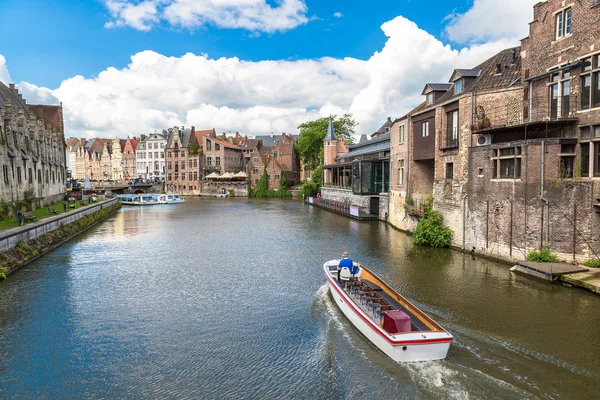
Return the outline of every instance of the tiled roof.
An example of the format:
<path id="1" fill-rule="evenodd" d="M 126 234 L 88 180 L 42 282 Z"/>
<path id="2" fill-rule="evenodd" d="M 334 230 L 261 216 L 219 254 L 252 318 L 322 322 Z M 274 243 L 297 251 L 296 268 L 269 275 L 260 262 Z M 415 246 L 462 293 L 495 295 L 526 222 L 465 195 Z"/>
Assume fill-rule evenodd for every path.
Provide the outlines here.
<path id="1" fill-rule="evenodd" d="M 481 71 L 478 77 L 460 93 L 456 94 L 451 90 L 447 92 L 432 104 L 426 105 L 419 110 L 413 110 L 412 114 L 437 108 L 439 104 L 444 104 L 474 91 L 479 91 L 510 87 L 514 86 L 519 84 L 521 79 L 521 64 L 520 47 L 516 47 L 503 50 L 490 58 L 471 70 L 455 70 L 458 71 Z M 501 73 L 497 75 L 496 70 L 499 63 L 501 67 Z M 512 61 L 514 55 L 515 62 Z"/>
<path id="2" fill-rule="evenodd" d="M 431 91 L 447 91 L 452 87 L 452 83 L 427 83 L 421 95 L 425 95 L 429 88 L 430 90 Z"/>
<path id="3" fill-rule="evenodd" d="M 278 135 L 271 136 L 269 135 L 263 135 L 261 136 L 255 136 L 256 141 L 257 140 L 261 140 L 263 144 L 263 146 L 275 146 L 279 140 L 282 136 Z M 300 135 L 287 135 L 285 136 L 291 136 L 293 140 L 297 140 L 299 136 Z"/>
<path id="4" fill-rule="evenodd" d="M 14 112 L 14 115 L 18 115 L 19 108 L 23 108 L 25 113 L 25 118 L 29 121 L 29 111 L 27 107 L 26 102 L 21 98 L 19 96 L 14 90 L 8 87 L 1 82 L 0 83 L 0 107 L 4 107 L 6 103 L 6 100 L 11 100 Z"/>

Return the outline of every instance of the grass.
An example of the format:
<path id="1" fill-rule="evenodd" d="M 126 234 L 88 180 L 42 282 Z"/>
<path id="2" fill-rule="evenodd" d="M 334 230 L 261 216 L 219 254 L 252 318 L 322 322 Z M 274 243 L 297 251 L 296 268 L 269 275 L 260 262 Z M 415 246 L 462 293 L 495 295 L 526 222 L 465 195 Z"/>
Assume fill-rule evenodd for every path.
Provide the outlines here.
<path id="1" fill-rule="evenodd" d="M 598 259 L 589 259 L 583 262 L 583 266 L 584 265 L 591 268 L 600 268 L 600 259 L 596 258 Z"/>
<path id="2" fill-rule="evenodd" d="M 538 251 L 536 250 L 531 251 L 526 258 L 530 261 L 537 262 L 550 262 L 555 263 L 559 262 L 559 260 L 557 256 L 548 249 L 542 249 Z"/>
<path id="3" fill-rule="evenodd" d="M 53 206 L 48 206 L 32 211 L 32 215 L 37 217 L 33 222 L 35 222 L 57 215 L 64 213 L 63 208 L 62 201 L 59 201 L 52 205 Z M 0 222 L 0 230 L 9 229 L 13 228 L 18 227 L 16 217 L 11 218 Z M 47 207 L 53 207 L 60 212 L 56 214 L 50 214 Z M 75 209 L 78 209 L 82 207 L 79 201 L 76 201 Z M 32 223 L 31 221 L 26 223 L 22 226 L 25 226 Z M 71 208 L 67 208 L 67 212 L 74 210 Z"/>

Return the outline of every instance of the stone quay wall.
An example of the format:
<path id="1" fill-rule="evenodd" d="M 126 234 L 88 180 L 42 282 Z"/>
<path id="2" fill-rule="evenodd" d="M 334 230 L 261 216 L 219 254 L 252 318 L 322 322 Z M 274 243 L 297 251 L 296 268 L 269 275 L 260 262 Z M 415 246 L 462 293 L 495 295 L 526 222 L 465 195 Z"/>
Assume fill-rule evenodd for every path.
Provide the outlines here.
<path id="1" fill-rule="evenodd" d="M 45 234 L 56 230 L 65 225 L 69 224 L 94 213 L 104 208 L 109 207 L 118 203 L 118 199 L 114 198 L 71 212 L 53 217 L 47 218 L 41 221 L 21 227 L 0 232 L 0 251 L 5 251 L 15 246 L 20 241 L 26 241 L 35 239 Z"/>

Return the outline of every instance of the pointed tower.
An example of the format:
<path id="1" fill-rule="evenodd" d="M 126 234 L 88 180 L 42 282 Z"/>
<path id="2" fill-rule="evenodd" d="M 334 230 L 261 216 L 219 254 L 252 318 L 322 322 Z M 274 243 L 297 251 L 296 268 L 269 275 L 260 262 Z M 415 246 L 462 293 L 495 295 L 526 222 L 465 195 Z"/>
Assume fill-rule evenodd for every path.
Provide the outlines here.
<path id="1" fill-rule="evenodd" d="M 335 163 L 335 159 L 337 156 L 338 148 L 337 144 L 338 140 L 335 134 L 332 117 L 330 115 L 326 135 L 324 139 L 324 165 L 330 165 Z"/>

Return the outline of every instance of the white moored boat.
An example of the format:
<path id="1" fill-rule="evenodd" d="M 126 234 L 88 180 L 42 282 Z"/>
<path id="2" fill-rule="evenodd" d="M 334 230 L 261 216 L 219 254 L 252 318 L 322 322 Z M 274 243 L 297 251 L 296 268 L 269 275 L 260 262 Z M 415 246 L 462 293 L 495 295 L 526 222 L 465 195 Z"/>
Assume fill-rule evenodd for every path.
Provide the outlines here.
<path id="1" fill-rule="evenodd" d="M 380 350 L 397 362 L 407 362 L 426 361 L 444 359 L 453 340 L 452 335 L 379 278 L 369 270 L 360 264 L 356 264 L 360 268 L 358 273 L 353 279 L 347 269 L 342 269 L 341 276 L 342 283 L 338 282 L 338 268 L 339 260 L 334 260 L 324 263 L 324 271 L 333 299 L 344 314 L 357 329 Z"/>
<path id="2" fill-rule="evenodd" d="M 165 203 L 166 204 L 178 204 L 183 203 L 186 201 L 178 194 L 166 194 L 168 195 L 164 195 L 166 200 Z"/>
<path id="3" fill-rule="evenodd" d="M 123 194 L 125 195 L 120 195 L 116 196 L 121 200 L 122 205 L 134 205 L 138 206 L 157 205 L 161 204 L 161 195 L 155 194 L 136 194 L 132 195 L 128 194 Z"/>

